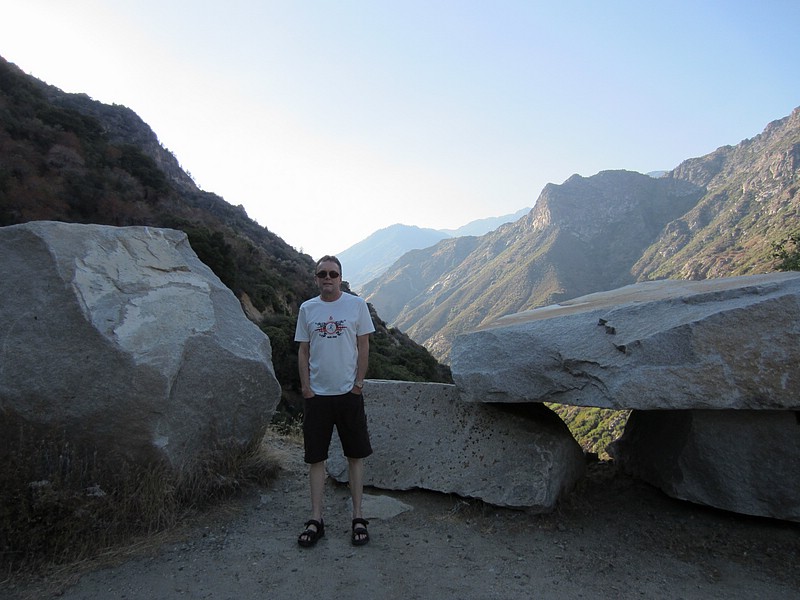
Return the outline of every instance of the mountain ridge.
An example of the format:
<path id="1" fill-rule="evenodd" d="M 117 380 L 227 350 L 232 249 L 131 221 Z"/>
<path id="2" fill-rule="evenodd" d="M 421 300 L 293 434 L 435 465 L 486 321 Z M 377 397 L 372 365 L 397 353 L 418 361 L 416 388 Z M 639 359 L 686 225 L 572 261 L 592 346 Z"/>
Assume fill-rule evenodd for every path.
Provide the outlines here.
<path id="1" fill-rule="evenodd" d="M 410 257 L 402 257 L 380 279 L 362 286 L 362 293 L 386 318 L 432 351 L 440 359 L 446 360 L 452 337 L 503 315 L 651 278 L 707 278 L 769 271 L 774 263 L 772 244 L 800 227 L 800 196 L 797 183 L 800 160 L 800 108 L 792 114 L 769 124 L 762 133 L 735 146 L 724 146 L 705 156 L 686 160 L 662 177 L 655 178 L 628 171 L 604 171 L 590 177 L 572 176 L 560 185 L 547 184 L 527 217 L 476 239 L 469 254 L 456 254 L 443 241 Z M 401 283 L 415 280 L 415 288 Z"/>
<path id="2" fill-rule="evenodd" d="M 437 356 L 446 361 L 452 337 L 498 316 L 647 278 L 716 276 L 754 271 L 770 263 L 770 244 L 799 229 L 797 186 L 800 155 L 796 109 L 790 116 L 770 123 L 760 136 L 684 162 L 671 172 L 645 175 L 624 171 L 601 172 L 591 177 L 573 176 L 563 183 L 545 185 L 532 211 L 485 234 L 446 238 L 427 248 L 411 250 L 396 259 L 385 275 L 369 283 L 373 296 L 361 291 L 371 304 L 376 330 L 370 352 L 370 377 L 451 382 L 448 371 L 417 344 L 422 341 Z M 30 77 L 0 57 L 0 226 L 38 219 L 117 225 L 145 225 L 183 229 L 196 253 L 239 297 L 245 311 L 271 338 L 275 371 L 286 393 L 297 389 L 296 349 L 293 345 L 294 316 L 302 299 L 315 295 L 312 258 L 296 250 L 218 195 L 200 190 L 172 153 L 162 147 L 152 129 L 127 107 L 102 105 L 83 94 L 69 94 Z"/>
<path id="3" fill-rule="evenodd" d="M 479 236 L 490 232 L 507 223 L 513 222 L 526 215 L 531 210 L 530 206 L 505 215 L 484 218 L 473 220 L 462 226 L 455 229 L 441 229 L 440 231 L 446 233 L 452 237 L 471 236 Z"/>
<path id="4" fill-rule="evenodd" d="M 429 247 L 445 238 L 472 235 L 482 235 L 491 231 L 505 223 L 514 221 L 525 215 L 531 209 L 525 208 L 511 214 L 474 220 L 456 229 L 435 229 L 419 227 L 414 225 L 396 224 L 380 229 L 337 255 L 343 263 L 347 265 L 347 278 L 352 288 L 359 292 L 363 284 L 378 277 L 400 257 L 408 251 Z"/>

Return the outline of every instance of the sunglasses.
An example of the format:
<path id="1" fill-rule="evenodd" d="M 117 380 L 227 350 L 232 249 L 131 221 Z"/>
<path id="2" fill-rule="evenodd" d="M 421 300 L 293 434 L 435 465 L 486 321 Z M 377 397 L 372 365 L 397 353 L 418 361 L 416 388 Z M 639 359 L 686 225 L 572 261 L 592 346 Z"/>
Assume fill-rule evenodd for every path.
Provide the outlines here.
<path id="1" fill-rule="evenodd" d="M 316 273 L 316 277 L 322 279 L 328 277 L 331 279 L 337 279 L 340 275 L 340 273 L 333 271 L 328 271 L 322 270 Z"/>

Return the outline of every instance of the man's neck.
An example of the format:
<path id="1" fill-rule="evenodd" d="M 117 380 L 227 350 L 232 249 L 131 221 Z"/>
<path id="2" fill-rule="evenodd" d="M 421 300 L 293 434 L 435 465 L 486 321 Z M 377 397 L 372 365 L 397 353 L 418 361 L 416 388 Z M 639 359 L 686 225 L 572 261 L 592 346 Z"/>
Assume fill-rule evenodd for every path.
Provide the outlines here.
<path id="1" fill-rule="evenodd" d="M 334 292 L 327 292 L 329 293 L 324 292 L 319 295 L 321 299 L 326 302 L 333 302 L 337 300 L 341 297 L 343 293 L 341 289 Z"/>

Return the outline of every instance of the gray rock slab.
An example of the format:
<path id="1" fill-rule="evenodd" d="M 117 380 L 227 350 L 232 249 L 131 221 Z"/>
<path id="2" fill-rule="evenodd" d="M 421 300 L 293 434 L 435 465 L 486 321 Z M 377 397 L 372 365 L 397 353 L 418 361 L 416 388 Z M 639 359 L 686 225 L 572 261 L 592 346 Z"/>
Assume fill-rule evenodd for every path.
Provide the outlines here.
<path id="1" fill-rule="evenodd" d="M 406 512 L 413 510 L 414 507 L 399 500 L 383 494 L 374 494 L 366 493 L 363 495 L 362 506 L 363 514 L 366 519 L 388 520 Z M 350 501 L 347 499 L 348 505 Z"/>
<path id="2" fill-rule="evenodd" d="M 121 228 L 48 222 L 34 222 L 0 229 L 0 403 L 4 443 L 14 444 L 21 431 L 60 432 L 66 442 L 96 451 L 105 461 L 117 457 L 139 465 L 156 461 L 185 472 L 197 461 L 209 459 L 218 448 L 250 445 L 260 439 L 280 397 L 280 388 L 273 371 L 269 339 L 244 314 L 236 297 L 196 256 L 183 232 L 145 227 Z"/>
<path id="3" fill-rule="evenodd" d="M 550 512 L 562 495 L 571 489 L 584 472 L 583 452 L 562 421 L 550 410 L 541 405 L 502 408 L 462 402 L 455 385 L 368 380 L 364 389 L 366 410 L 374 454 L 366 459 L 365 484 L 379 489 L 394 490 L 424 489 L 479 499 L 494 505 L 529 509 L 534 512 Z M 342 456 L 338 439 L 335 434 L 327 467 L 330 474 L 339 481 L 347 481 L 347 462 Z"/>
<path id="4" fill-rule="evenodd" d="M 457 337 L 450 356 L 453 378 L 465 400 L 475 402 L 526 402 L 539 401 L 617 409 L 800 409 L 800 278 L 796 272 L 695 281 L 667 280 L 641 283 L 498 319 L 491 327 Z"/>
<path id="5" fill-rule="evenodd" d="M 744 514 L 796 521 L 800 521 L 800 431 L 799 414 L 793 411 L 713 410 L 683 410 L 679 411 L 632 411 L 624 433 L 609 449 L 615 460 L 624 470 L 660 488 L 672 497 Z"/>
<path id="6" fill-rule="evenodd" d="M 375 494 L 364 492 L 362 499 L 362 512 L 365 519 L 372 520 L 389 520 L 414 509 L 414 507 L 388 495 L 384 494 Z M 344 514 L 350 514 L 352 505 L 350 495 L 342 500 Z"/>

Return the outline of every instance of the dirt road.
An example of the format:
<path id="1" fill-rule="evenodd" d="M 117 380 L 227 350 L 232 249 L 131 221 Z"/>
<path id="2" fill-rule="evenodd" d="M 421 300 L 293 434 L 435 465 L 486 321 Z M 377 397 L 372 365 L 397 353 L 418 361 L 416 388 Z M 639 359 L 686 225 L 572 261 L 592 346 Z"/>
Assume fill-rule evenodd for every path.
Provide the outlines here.
<path id="1" fill-rule="evenodd" d="M 284 459 L 281 474 L 270 488 L 257 489 L 208 513 L 183 530 L 180 538 L 134 551 L 119 564 L 63 573 L 32 584 L 6 584 L 0 591 L 0 597 L 14 600 L 54 597 L 73 600 L 307 598 L 462 599 L 597 598 L 742 599 L 800 598 L 800 525 L 736 515 L 670 499 L 658 491 L 617 472 L 611 463 L 591 464 L 587 478 L 551 515 L 532 515 L 446 495 L 421 491 L 391 492 L 369 489 L 365 504 L 372 540 L 365 547 L 354 548 L 349 541 L 350 512 L 348 488 L 329 480 L 326 489 L 326 535 L 315 548 L 301 549 L 295 541 L 307 516 L 307 480 L 300 449 L 285 440 L 276 440 Z"/>

